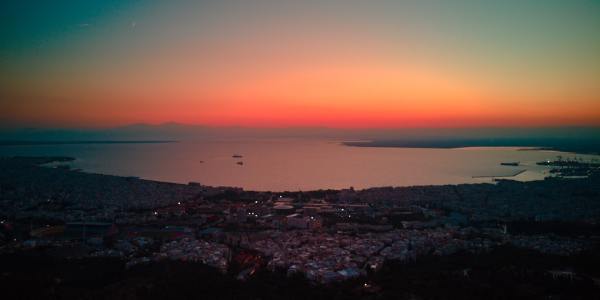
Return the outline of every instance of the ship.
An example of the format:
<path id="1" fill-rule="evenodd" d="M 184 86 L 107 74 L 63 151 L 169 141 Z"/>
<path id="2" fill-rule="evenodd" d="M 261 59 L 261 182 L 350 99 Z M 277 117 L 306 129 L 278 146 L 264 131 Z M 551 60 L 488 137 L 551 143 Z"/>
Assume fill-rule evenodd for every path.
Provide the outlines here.
<path id="1" fill-rule="evenodd" d="M 242 158 L 243 156 L 239 154 L 236 154 L 232 155 L 232 158 Z"/>
<path id="2" fill-rule="evenodd" d="M 241 161 L 238 161 L 237 163 L 238 165 L 242 165 L 245 164 Z"/>
<path id="3" fill-rule="evenodd" d="M 506 166 L 519 166 L 520 162 L 501 162 L 501 165 Z"/>

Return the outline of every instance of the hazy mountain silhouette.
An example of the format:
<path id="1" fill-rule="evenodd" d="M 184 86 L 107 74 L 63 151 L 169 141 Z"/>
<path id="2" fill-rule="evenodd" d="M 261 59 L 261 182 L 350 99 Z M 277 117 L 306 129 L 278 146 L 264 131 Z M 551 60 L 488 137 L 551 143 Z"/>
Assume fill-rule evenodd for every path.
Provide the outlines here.
<path id="1" fill-rule="evenodd" d="M 170 122 L 156 125 L 140 123 L 118 127 L 97 129 L 55 128 L 40 128 L 0 129 L 0 140 L 4 145 L 16 142 L 61 142 L 120 141 L 178 141 L 212 139 L 267 138 L 322 138 L 337 139 L 341 141 L 370 141 L 370 143 L 348 143 L 354 146 L 390 147 L 428 147 L 445 148 L 471 146 L 501 146 L 540 147 L 580 152 L 600 152 L 600 127 L 513 128 L 410 128 L 388 129 L 345 129 L 321 127 L 259 128 L 241 127 L 214 127 L 199 125 L 192 125 Z"/>

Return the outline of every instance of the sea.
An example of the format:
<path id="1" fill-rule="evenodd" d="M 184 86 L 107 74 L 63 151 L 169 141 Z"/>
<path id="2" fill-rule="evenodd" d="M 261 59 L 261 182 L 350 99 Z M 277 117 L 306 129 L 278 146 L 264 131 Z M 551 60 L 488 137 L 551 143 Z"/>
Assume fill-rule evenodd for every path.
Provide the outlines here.
<path id="1" fill-rule="evenodd" d="M 387 148 L 346 146 L 340 140 L 316 139 L 282 139 L 252 139 L 185 141 L 167 143 L 71 144 L 14 146 L 0 146 L 0 156 L 68 156 L 76 158 L 71 167 L 86 172 L 135 177 L 152 180 L 182 183 L 197 182 L 204 185 L 241 187 L 246 190 L 269 191 L 288 191 L 353 188 L 358 189 L 387 186 L 404 186 L 494 182 L 494 179 L 510 179 L 524 181 L 541 180 L 550 175 L 548 167 L 537 165 L 539 161 L 554 160 L 560 155 L 563 159 L 576 158 L 587 160 L 600 158 L 596 156 L 535 149 L 506 147 L 477 147 L 446 149 L 420 148 Z M 501 162 L 519 162 L 519 166 L 502 166 Z"/>

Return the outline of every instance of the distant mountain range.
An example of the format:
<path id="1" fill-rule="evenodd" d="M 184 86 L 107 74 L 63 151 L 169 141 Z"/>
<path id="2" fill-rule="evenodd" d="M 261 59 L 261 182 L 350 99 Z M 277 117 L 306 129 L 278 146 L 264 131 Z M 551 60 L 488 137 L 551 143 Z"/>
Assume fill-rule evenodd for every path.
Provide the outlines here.
<path id="1" fill-rule="evenodd" d="M 190 125 L 171 122 L 156 125 L 148 124 L 133 124 L 119 127 L 94 129 L 58 128 L 10 128 L 0 129 L 0 145 L 15 144 L 22 144 L 90 142 L 146 142 L 179 141 L 211 139 L 266 138 L 325 138 L 343 141 L 368 141 L 368 143 L 347 142 L 353 146 L 388 147 L 425 147 L 446 148 L 472 146 L 502 146 L 535 147 L 558 149 L 567 151 L 600 153 L 600 127 L 564 127 L 542 128 L 411 128 L 389 129 L 347 129 L 315 127 L 265 128 L 233 127 L 214 127 L 199 125 Z"/>

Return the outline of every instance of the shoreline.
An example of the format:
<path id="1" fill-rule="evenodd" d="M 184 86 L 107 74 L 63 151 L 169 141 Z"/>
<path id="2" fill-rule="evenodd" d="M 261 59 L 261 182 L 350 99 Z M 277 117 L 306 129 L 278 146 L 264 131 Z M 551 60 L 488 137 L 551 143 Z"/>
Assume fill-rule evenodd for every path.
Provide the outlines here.
<path id="1" fill-rule="evenodd" d="M 514 173 L 510 175 L 502 175 L 498 176 L 494 175 L 486 175 L 472 176 L 472 178 L 510 178 L 515 177 L 527 171 L 526 169 L 521 169 L 523 170 L 519 170 Z"/>
<path id="2" fill-rule="evenodd" d="M 38 141 L 16 140 L 9 140 L 5 141 L 0 141 L 0 146 L 30 146 L 53 145 L 68 145 L 91 144 L 151 144 L 172 143 L 176 143 L 179 141 L 171 140 L 88 140 L 60 141 Z"/>
<path id="3" fill-rule="evenodd" d="M 347 188 L 324 188 L 300 190 L 275 190 L 271 189 L 267 190 L 247 189 L 239 186 L 223 185 L 208 185 L 200 184 L 201 186 L 220 189 L 239 189 L 245 192 L 258 193 L 274 193 L 278 194 L 287 193 L 308 193 L 326 191 L 340 191 L 347 190 Z M 38 156 L 24 156 L 2 157 L 0 155 L 0 160 L 5 159 L 19 159 L 39 161 L 32 164 L 38 167 L 54 169 L 57 167 L 51 165 L 54 163 L 68 163 L 78 160 L 74 157 L 64 157 L 58 156 L 54 157 Z M 119 178 L 128 179 L 132 179 L 163 184 L 187 186 L 197 183 L 195 181 L 183 182 L 167 181 L 144 178 L 136 176 L 128 176 L 93 172 L 80 169 L 67 169 L 67 171 L 91 175 L 109 176 Z M 496 184 L 495 180 L 488 182 L 470 182 L 458 183 L 442 184 L 402 185 L 392 185 L 372 186 L 356 189 L 356 191 L 364 191 L 373 189 L 400 188 L 422 188 L 435 187 L 456 186 L 478 184 Z M 511 175 L 497 176 L 491 175 L 473 176 L 470 178 L 497 178 L 502 179 L 514 177 L 526 171 L 526 169 L 519 171 Z M 518 182 L 523 181 L 514 180 Z"/>
<path id="4" fill-rule="evenodd" d="M 359 141 L 345 141 L 340 144 L 350 147 L 396 148 L 412 148 L 435 149 L 454 149 L 478 147 L 486 148 L 505 147 L 520 148 L 516 151 L 554 151 L 585 155 L 600 155 L 600 141 L 591 139 L 592 140 L 579 141 L 575 142 L 567 140 L 551 141 L 535 141 L 531 142 L 506 140 L 487 140 L 483 139 L 479 140 L 472 140 L 381 140 Z"/>
<path id="5" fill-rule="evenodd" d="M 31 161 L 26 163 L 42 168 L 55 169 L 58 167 L 52 164 L 70 163 L 76 161 L 77 157 L 63 156 L 0 156 L 0 161 L 5 160 L 20 160 Z M 141 177 L 137 176 L 129 176 L 95 172 L 83 169 L 75 168 L 67 168 L 66 171 L 90 175 L 107 176 L 131 180 L 132 179 L 162 184 L 186 186 L 193 185 L 197 185 L 196 181 L 181 182 L 173 181 L 167 181 Z M 282 190 L 266 189 L 262 190 L 256 189 L 247 189 L 243 187 L 230 185 L 205 185 L 200 183 L 201 186 L 219 189 L 239 189 L 246 192 L 265 193 L 300 193 L 304 192 L 308 193 L 326 191 L 340 191 L 347 190 L 347 188 L 323 188 L 295 190 Z M 436 187 L 457 186 L 477 184 L 488 184 L 495 185 L 497 182 L 493 180 L 489 182 L 465 182 L 459 183 L 437 184 L 395 185 L 390 185 L 370 186 L 356 189 L 356 191 L 364 191 L 372 189 L 400 188 L 421 188 Z M 527 169 L 522 169 L 513 174 L 496 176 L 497 175 L 476 175 L 469 177 L 474 179 L 481 178 L 495 178 L 508 180 L 512 180 L 518 182 L 525 183 L 530 181 L 522 181 L 510 179 L 527 171 Z M 542 180 L 534 180 L 537 181 L 544 181 Z"/>

